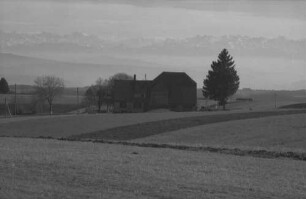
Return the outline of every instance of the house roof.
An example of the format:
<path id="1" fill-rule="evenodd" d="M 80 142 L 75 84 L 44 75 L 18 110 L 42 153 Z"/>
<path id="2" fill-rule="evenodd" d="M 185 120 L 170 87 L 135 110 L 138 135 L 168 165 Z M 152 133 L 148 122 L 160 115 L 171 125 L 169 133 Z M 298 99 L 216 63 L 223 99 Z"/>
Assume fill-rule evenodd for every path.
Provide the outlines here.
<path id="1" fill-rule="evenodd" d="M 184 72 L 163 72 L 153 80 L 153 85 L 161 81 L 165 84 L 164 85 L 168 87 L 173 85 L 180 86 L 180 85 L 185 86 L 196 86 L 196 82 L 192 79 Z"/>
<path id="2" fill-rule="evenodd" d="M 184 72 L 163 72 L 152 81 L 142 80 L 115 80 L 114 89 L 114 98 L 117 100 L 126 100 L 128 101 L 133 100 L 135 94 L 141 94 L 145 93 L 152 87 L 158 83 L 162 83 L 162 86 L 166 88 L 167 89 L 172 89 L 179 86 L 180 87 L 192 87 L 196 86 L 196 82 L 192 79 Z"/>

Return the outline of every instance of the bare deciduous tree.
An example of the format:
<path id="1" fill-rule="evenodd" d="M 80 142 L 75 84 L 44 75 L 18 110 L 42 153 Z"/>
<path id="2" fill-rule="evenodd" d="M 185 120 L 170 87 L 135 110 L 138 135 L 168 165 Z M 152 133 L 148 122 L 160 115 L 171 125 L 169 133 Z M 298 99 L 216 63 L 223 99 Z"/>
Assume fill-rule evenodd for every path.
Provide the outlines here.
<path id="1" fill-rule="evenodd" d="M 35 84 L 36 94 L 40 99 L 45 100 L 48 102 L 49 106 L 49 112 L 51 116 L 53 113 L 53 108 L 52 110 L 53 102 L 54 98 L 62 93 L 64 89 L 64 80 L 58 77 L 52 76 L 40 76 L 39 78 L 38 76 L 34 82 Z"/>
<path id="2" fill-rule="evenodd" d="M 97 87 L 95 85 L 91 85 L 90 88 L 89 86 L 85 93 L 84 104 L 85 102 L 88 106 L 95 105 L 97 101 Z"/>
<path id="3" fill-rule="evenodd" d="M 85 102 L 89 104 L 90 105 L 94 103 L 97 103 L 99 113 L 100 112 L 101 112 L 103 102 L 104 103 L 105 103 L 107 107 L 106 108 L 107 113 L 111 107 L 113 102 L 113 98 L 112 98 L 115 80 L 130 80 L 134 78 L 124 73 L 118 73 L 107 79 L 104 79 L 100 77 L 96 80 L 95 85 L 90 86 L 87 90 L 85 94 Z"/>

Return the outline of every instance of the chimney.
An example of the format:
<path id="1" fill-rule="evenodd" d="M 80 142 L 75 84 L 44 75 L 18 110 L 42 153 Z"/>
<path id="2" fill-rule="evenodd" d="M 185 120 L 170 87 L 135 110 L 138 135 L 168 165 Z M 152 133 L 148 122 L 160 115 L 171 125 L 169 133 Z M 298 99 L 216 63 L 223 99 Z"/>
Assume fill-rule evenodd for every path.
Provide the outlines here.
<path id="1" fill-rule="evenodd" d="M 136 81 L 136 74 L 134 74 L 134 81 Z"/>

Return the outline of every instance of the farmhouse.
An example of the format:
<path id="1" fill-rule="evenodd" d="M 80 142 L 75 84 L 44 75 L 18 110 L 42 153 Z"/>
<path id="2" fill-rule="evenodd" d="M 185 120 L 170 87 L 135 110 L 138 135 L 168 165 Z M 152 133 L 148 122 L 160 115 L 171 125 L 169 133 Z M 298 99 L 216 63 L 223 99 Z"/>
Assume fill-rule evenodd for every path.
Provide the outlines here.
<path id="1" fill-rule="evenodd" d="M 114 112 L 143 112 L 152 109 L 163 108 L 167 108 L 173 110 L 180 111 L 193 110 L 196 106 L 197 101 L 196 92 L 196 82 L 189 77 L 186 73 L 182 72 L 163 72 L 157 77 L 153 81 L 136 80 L 136 77 L 134 75 L 134 80 L 116 80 L 114 88 Z"/>
<path id="2" fill-rule="evenodd" d="M 136 78 L 134 75 L 134 80 L 115 80 L 114 89 L 114 112 L 143 112 L 147 110 L 148 110 L 148 106 L 149 100 L 148 95 L 149 97 L 149 90 L 151 83 L 151 81 L 142 81 L 136 80 Z"/>

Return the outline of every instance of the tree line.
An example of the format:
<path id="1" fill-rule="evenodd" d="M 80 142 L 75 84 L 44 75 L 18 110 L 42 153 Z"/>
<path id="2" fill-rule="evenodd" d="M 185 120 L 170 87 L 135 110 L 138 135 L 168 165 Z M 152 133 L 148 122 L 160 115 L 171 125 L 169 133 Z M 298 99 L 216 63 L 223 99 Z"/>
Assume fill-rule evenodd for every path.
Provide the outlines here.
<path id="1" fill-rule="evenodd" d="M 94 85 L 92 85 L 86 90 L 85 95 L 85 103 L 89 106 L 93 105 L 97 105 L 98 109 L 98 112 L 101 112 L 102 107 L 103 103 L 106 105 L 106 108 L 108 112 L 109 110 L 113 104 L 114 98 L 113 100 L 114 88 L 115 80 L 129 80 L 133 79 L 133 77 L 127 74 L 123 73 L 118 73 L 114 75 L 107 79 L 102 79 L 101 77 L 97 79 Z"/>
<path id="2" fill-rule="evenodd" d="M 100 77 L 96 80 L 94 84 L 88 87 L 85 93 L 84 100 L 82 103 L 86 104 L 86 106 L 94 106 L 98 107 L 98 112 L 102 112 L 102 104 L 106 105 L 108 111 L 113 104 L 114 84 L 115 80 L 127 80 L 134 79 L 130 75 L 123 73 L 118 73 L 106 79 Z M 41 103 L 47 102 L 49 107 L 49 114 L 52 115 L 53 111 L 54 99 L 62 95 L 65 87 L 64 79 L 54 76 L 50 75 L 38 76 L 34 81 L 34 92 L 35 100 L 33 101 L 39 102 L 43 102 Z M 8 94 L 10 91 L 9 86 L 5 78 L 1 78 L 0 83 L 0 94 Z"/>

